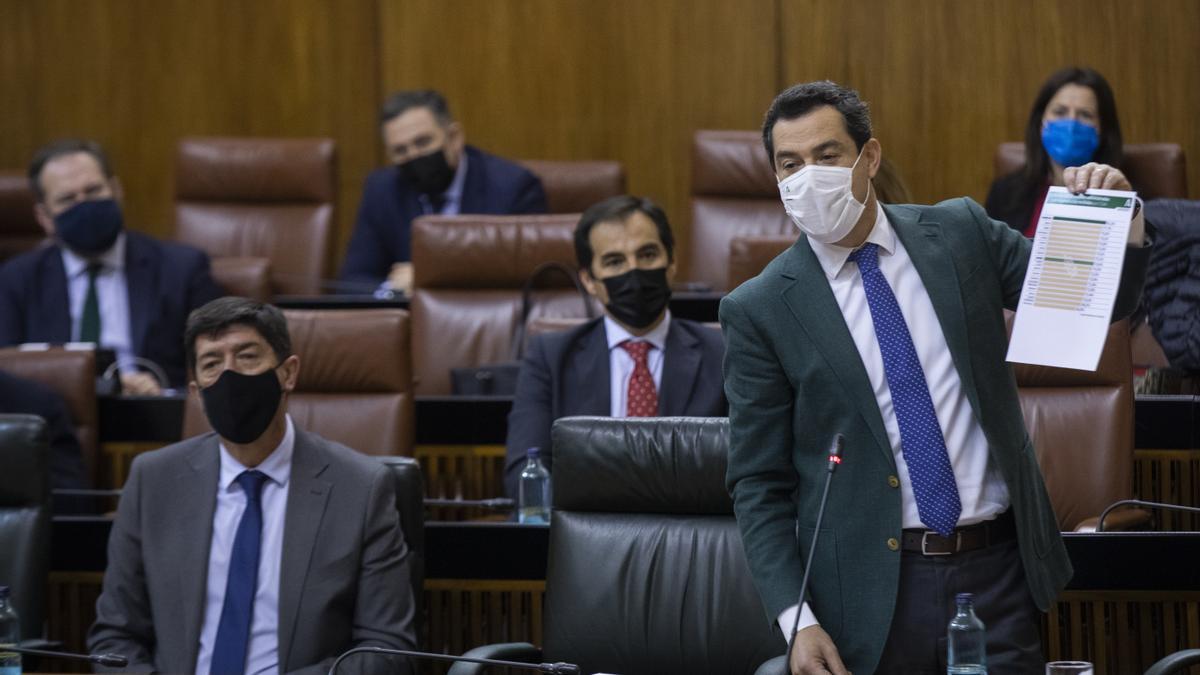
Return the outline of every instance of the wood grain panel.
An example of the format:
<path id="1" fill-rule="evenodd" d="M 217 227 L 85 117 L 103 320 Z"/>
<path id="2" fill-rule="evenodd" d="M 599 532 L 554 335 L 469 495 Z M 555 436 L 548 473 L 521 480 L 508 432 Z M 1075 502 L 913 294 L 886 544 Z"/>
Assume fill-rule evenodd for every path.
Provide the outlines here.
<path id="1" fill-rule="evenodd" d="M 374 109 L 376 104 L 375 0 L 255 0 L 214 0 L 198 3 L 182 0 L 127 0 L 108 2 L 75 2 L 71 0 L 25 0 L 0 3 L 0 90 L 5 112 L 0 117 L 0 166 L 23 168 L 38 145 L 62 135 L 94 136 L 110 150 L 125 188 L 127 219 L 131 227 L 164 237 L 171 235 L 175 143 L 187 135 L 331 136 L 337 140 L 340 166 L 339 242 L 343 241 L 366 174 L 377 158 Z"/>
<path id="2" fill-rule="evenodd" d="M 875 130 L 887 156 L 898 165 L 918 201 L 929 202 L 966 194 L 982 201 L 992 178 L 992 156 L 998 142 L 1023 139 L 1024 123 L 1038 87 L 1051 72 L 1066 65 L 1089 65 L 1104 73 L 1114 88 L 1126 142 L 1170 141 L 1182 144 L 1193 165 L 1200 157 L 1200 126 L 1195 123 L 1200 97 L 1200 4 L 1187 0 L 1129 3 L 1118 0 L 1008 0 L 1004 2 L 865 0 L 848 3 L 815 0 L 781 2 L 781 48 L 785 84 L 827 78 L 856 87 L 872 107 Z M 1200 197 L 1200 170 L 1190 170 L 1189 189 L 1192 198 Z"/>
<path id="3" fill-rule="evenodd" d="M 704 128 L 754 128 L 778 85 L 774 27 L 778 10 L 774 0 L 756 0 L 732 3 L 715 0 L 615 0 L 611 1 L 571 0 L 412 2 L 382 0 L 380 26 L 383 90 L 432 86 L 445 92 L 471 143 L 504 156 L 533 159 L 615 159 L 625 164 L 630 192 L 651 196 L 665 206 L 680 240 L 676 250 L 686 251 L 685 229 L 690 177 L 690 147 L 693 130 Z"/>

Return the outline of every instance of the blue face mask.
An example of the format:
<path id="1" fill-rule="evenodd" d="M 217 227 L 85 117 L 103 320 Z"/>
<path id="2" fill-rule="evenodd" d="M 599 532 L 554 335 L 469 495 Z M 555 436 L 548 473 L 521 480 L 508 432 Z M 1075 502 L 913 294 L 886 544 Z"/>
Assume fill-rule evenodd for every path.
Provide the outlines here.
<path id="1" fill-rule="evenodd" d="M 1063 168 L 1081 166 L 1091 160 L 1099 144 L 1099 137 L 1096 127 L 1073 119 L 1060 119 L 1048 122 L 1043 126 L 1041 134 L 1043 146 L 1050 157 Z"/>
<path id="2" fill-rule="evenodd" d="M 119 205 L 112 199 L 82 201 L 54 217 L 56 237 L 71 250 L 84 257 L 92 257 L 103 253 L 112 247 L 123 227 L 123 218 Z"/>

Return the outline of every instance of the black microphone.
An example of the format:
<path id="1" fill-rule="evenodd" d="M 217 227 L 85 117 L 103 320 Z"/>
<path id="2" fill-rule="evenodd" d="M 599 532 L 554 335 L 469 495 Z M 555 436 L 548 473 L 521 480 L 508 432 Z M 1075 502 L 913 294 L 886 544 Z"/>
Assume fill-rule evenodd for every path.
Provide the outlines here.
<path id="1" fill-rule="evenodd" d="M 126 657 L 114 654 L 89 654 L 75 653 L 16 647 L 11 645 L 0 646 L 0 651 L 39 656 L 89 661 L 106 667 L 119 668 L 127 666 L 129 661 Z"/>
<path id="2" fill-rule="evenodd" d="M 826 481 L 820 503 L 816 522 L 806 562 L 797 604 L 797 610 L 790 633 L 787 637 L 788 645 L 787 653 L 789 661 L 803 605 L 805 601 L 805 594 L 810 574 L 814 554 L 833 475 L 836 468 L 842 461 L 841 455 L 844 444 L 844 436 L 840 433 L 836 433 L 829 451 Z"/>
<path id="3" fill-rule="evenodd" d="M 1106 507 L 1099 517 L 1096 529 L 1097 534 L 1104 532 L 1103 526 L 1105 519 L 1111 511 L 1122 506 L 1140 506 L 1155 509 L 1180 511 L 1189 513 L 1200 514 L 1200 508 L 1188 506 L 1173 504 L 1132 499 L 1128 499 L 1115 502 Z"/>
<path id="4" fill-rule="evenodd" d="M 407 650 L 401 650 L 378 647 L 359 647 L 350 649 L 337 657 L 328 671 L 328 675 L 334 675 L 343 660 L 353 655 L 362 653 L 414 657 L 420 659 L 425 659 L 455 662 L 459 661 L 547 673 L 554 675 L 580 675 L 581 671 L 577 665 L 562 662 L 534 664 L 494 659 L 485 659 Z"/>

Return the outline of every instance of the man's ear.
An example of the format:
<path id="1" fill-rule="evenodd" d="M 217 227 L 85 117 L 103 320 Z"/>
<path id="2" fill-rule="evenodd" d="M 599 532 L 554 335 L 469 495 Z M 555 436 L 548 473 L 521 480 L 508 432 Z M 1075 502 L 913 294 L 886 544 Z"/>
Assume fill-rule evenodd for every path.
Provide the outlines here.
<path id="1" fill-rule="evenodd" d="M 578 272 L 580 280 L 587 292 L 594 297 L 597 297 L 597 290 L 598 282 L 593 278 L 588 270 L 582 267 Z"/>
<path id="2" fill-rule="evenodd" d="M 863 149 L 863 158 L 867 160 L 868 177 L 873 178 L 877 175 L 882 161 L 882 150 L 881 145 L 877 139 L 873 137 L 868 140 Z"/>
<path id="3" fill-rule="evenodd" d="M 124 196 L 123 191 L 123 186 L 119 178 L 114 175 L 109 180 L 112 193 L 115 201 L 123 206 L 123 200 Z"/>
<path id="4" fill-rule="evenodd" d="M 278 369 L 281 379 L 281 386 L 284 391 L 288 393 L 293 392 L 298 381 L 300 362 L 298 355 L 294 354 L 284 360 Z"/>
<path id="5" fill-rule="evenodd" d="M 456 121 L 445 126 L 446 138 L 446 147 L 449 151 L 449 159 L 452 159 L 456 168 L 465 149 L 465 135 L 462 126 Z"/>
<path id="6" fill-rule="evenodd" d="M 34 207 L 34 214 L 36 220 L 48 237 L 54 237 L 56 231 L 53 218 L 45 204 L 41 202 L 37 202 Z"/>

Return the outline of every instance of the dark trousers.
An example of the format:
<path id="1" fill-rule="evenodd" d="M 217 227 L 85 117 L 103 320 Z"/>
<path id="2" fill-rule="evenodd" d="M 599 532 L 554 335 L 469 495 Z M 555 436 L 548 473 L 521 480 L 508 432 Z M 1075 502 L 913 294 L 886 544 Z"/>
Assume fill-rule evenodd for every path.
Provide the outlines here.
<path id="1" fill-rule="evenodd" d="M 964 592 L 974 593 L 975 612 L 985 625 L 987 648 L 987 666 L 989 675 L 1042 673 L 1045 664 L 1040 637 L 1040 613 L 1030 596 L 1016 541 L 1010 541 L 974 551 L 948 556 L 933 557 L 903 550 L 898 594 L 893 620 L 877 672 L 910 675 L 941 675 L 946 673 L 947 645 L 947 625 L 956 612 L 955 595 Z"/>

